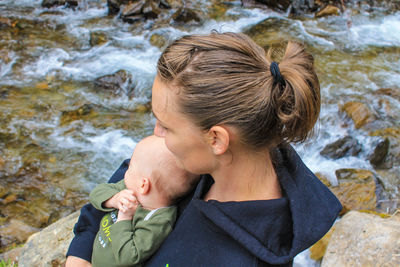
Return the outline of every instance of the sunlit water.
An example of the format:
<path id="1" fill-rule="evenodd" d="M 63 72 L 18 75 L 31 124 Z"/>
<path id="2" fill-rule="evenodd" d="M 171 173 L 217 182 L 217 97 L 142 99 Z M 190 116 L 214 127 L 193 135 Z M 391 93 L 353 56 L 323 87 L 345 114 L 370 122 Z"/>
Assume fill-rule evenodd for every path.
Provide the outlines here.
<path id="1" fill-rule="evenodd" d="M 374 99 L 372 92 L 380 88 L 397 88 L 400 81 L 400 13 L 387 14 L 377 9 L 370 13 L 366 10 L 348 9 L 343 15 L 316 19 L 293 20 L 282 14 L 265 10 L 245 8 L 234 2 L 222 18 L 215 20 L 210 19 L 201 26 L 170 26 L 156 27 L 143 23 L 139 29 L 107 15 L 106 1 L 86 1 L 76 10 L 61 8 L 45 9 L 40 6 L 41 1 L 0 1 L 0 16 L 27 21 L 20 34 L 8 35 L 0 43 L 2 49 L 8 47 L 7 60 L 0 59 L 0 87 L 5 88 L 14 88 L 7 91 L 7 97 L 0 99 L 0 110 L 3 117 L 0 127 L 1 133 L 10 133 L 16 136 L 11 145 L 4 144 L 0 147 L 8 174 L 15 173 L 23 163 L 22 148 L 32 143 L 40 147 L 40 151 L 49 161 L 46 165 L 49 180 L 52 173 L 64 173 L 64 178 L 60 183 L 61 188 L 89 192 L 96 183 L 105 182 L 122 161 L 130 156 L 135 145 L 142 137 L 151 134 L 154 120 L 150 113 L 135 113 L 137 106 L 149 102 L 151 85 L 156 71 L 156 63 L 161 51 L 150 44 L 150 36 L 155 33 L 161 34 L 171 40 L 184 34 L 197 33 L 207 33 L 212 30 L 241 32 L 266 19 L 277 19 L 289 26 L 279 28 L 279 37 L 272 36 L 270 40 L 296 39 L 305 43 L 315 56 L 317 69 L 320 78 L 323 102 L 320 121 L 317 126 L 317 134 L 311 141 L 295 146 L 310 169 L 325 174 L 332 183 L 336 183 L 335 170 L 342 168 L 373 169 L 366 157 L 369 148 L 375 139 L 362 131 L 357 131 L 345 116 L 339 115 L 338 104 L 362 96 L 373 103 Z M 93 82 L 96 78 L 116 72 L 121 69 L 132 74 L 135 86 L 135 97 L 112 96 L 94 91 Z M 346 135 L 353 135 L 364 147 L 362 155 L 334 160 L 323 157 L 318 153 L 324 146 Z M 76 109 L 87 103 L 94 104 L 97 114 L 93 119 L 73 121 L 64 125 L 60 124 L 62 112 Z M 92 47 L 90 43 L 90 32 L 103 32 L 107 37 L 107 43 Z M 306 252 L 295 259 L 297 266 L 312 266 L 317 264 L 309 259 Z M 394 113 L 400 113 L 398 102 L 394 102 Z M 45 82 L 49 88 L 41 89 L 36 85 Z M 389 126 L 400 126 L 395 120 Z M 40 27 L 34 26 L 32 22 L 39 23 Z"/>

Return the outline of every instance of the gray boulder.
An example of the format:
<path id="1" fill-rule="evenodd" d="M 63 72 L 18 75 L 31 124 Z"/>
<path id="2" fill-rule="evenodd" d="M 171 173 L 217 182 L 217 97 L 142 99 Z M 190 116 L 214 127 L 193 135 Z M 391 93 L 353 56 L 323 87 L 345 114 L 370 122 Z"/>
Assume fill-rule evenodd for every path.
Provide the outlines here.
<path id="1" fill-rule="evenodd" d="M 19 257 L 17 258 L 19 267 L 29 267 L 27 266 L 45 267 L 62 266 L 66 259 L 65 256 L 70 243 L 73 237 L 73 228 L 81 211 L 77 211 L 62 219 L 61 219 L 29 237 L 29 239 L 20 251 Z"/>
<path id="2" fill-rule="evenodd" d="M 343 216 L 342 219 L 335 224 L 335 228 L 320 267 L 335 267 L 339 266 L 343 267 L 364 266 L 400 266 L 400 220 L 399 216 L 392 216 L 389 218 L 382 218 L 381 216 L 354 211 L 351 211 Z"/>

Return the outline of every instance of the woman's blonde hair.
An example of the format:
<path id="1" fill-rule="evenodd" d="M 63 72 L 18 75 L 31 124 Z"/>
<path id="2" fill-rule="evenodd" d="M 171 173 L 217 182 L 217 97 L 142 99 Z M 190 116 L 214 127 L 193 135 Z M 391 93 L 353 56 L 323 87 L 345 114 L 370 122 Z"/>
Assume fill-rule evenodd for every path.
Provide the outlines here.
<path id="1" fill-rule="evenodd" d="M 307 52 L 301 44 L 294 42 L 288 42 L 284 53 L 278 65 L 282 80 L 278 80 L 271 74 L 271 53 L 267 53 L 244 34 L 238 33 L 221 33 L 214 32 L 206 35 L 190 35 L 181 37 L 169 45 L 162 54 L 158 62 L 158 74 L 162 82 L 179 89 L 178 98 L 178 108 L 198 125 L 201 129 L 208 130 L 213 126 L 223 124 L 235 126 L 241 132 L 241 141 L 255 148 L 276 146 L 284 141 L 293 142 L 301 142 L 307 138 L 318 118 L 320 109 L 320 90 L 318 78 L 314 70 L 314 61 L 312 55 Z"/>

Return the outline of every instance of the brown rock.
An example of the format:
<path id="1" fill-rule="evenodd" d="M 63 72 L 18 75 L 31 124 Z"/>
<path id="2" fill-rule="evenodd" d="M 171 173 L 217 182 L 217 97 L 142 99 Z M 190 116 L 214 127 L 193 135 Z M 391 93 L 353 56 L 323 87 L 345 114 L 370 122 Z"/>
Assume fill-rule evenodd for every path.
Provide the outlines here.
<path id="1" fill-rule="evenodd" d="M 357 129 L 372 121 L 373 115 L 371 111 L 367 105 L 363 103 L 359 102 L 348 102 L 341 106 L 340 109 L 341 111 L 346 113 L 353 121 Z"/>
<path id="2" fill-rule="evenodd" d="M 60 124 L 63 125 L 72 121 L 76 120 L 81 119 L 86 116 L 93 115 L 95 112 L 92 104 L 85 104 L 75 110 L 67 111 L 63 111 L 61 115 Z"/>
<path id="3" fill-rule="evenodd" d="M 56 6 L 77 7 L 75 6 L 78 6 L 79 1 L 77 0 L 43 0 L 41 5 L 43 6 L 41 7 L 50 8 Z"/>
<path id="4" fill-rule="evenodd" d="M 331 5 L 327 5 L 327 6 L 323 8 L 323 9 L 316 13 L 315 17 L 319 18 L 320 17 L 335 15 L 337 15 L 336 16 L 340 14 L 340 9 L 338 7 Z"/>
<path id="5" fill-rule="evenodd" d="M 1 17 L 0 18 L 0 28 L 1 26 L 12 27 L 12 23 L 10 19 L 9 18 Z"/>
<path id="6" fill-rule="evenodd" d="M 102 32 L 91 32 L 90 35 L 90 44 L 93 48 L 93 46 L 101 45 L 107 42 L 108 40 L 108 38 L 106 34 Z"/>
<path id="7" fill-rule="evenodd" d="M 375 192 L 376 186 L 374 179 L 374 175 L 371 171 L 367 170 L 357 169 L 340 169 L 335 171 L 339 184 L 339 185 L 335 187 L 331 187 L 332 192 L 337 196 L 341 203 L 343 207 L 342 214 L 350 210 L 375 210 L 376 206 L 376 196 Z"/>
<path id="8" fill-rule="evenodd" d="M 178 9 L 177 10 L 172 16 L 172 19 L 173 17 L 174 21 L 184 23 L 193 22 L 193 21 L 198 23 L 202 21 L 202 20 L 195 10 L 190 8 L 184 7 Z"/>
<path id="9" fill-rule="evenodd" d="M 338 266 L 342 267 L 365 266 L 400 266 L 400 222 L 393 217 L 384 219 L 376 215 L 353 211 L 345 215 L 335 224 L 335 228 L 322 261 L 321 267 L 334 267 Z"/>
<path id="10" fill-rule="evenodd" d="M 318 172 L 316 173 L 315 174 L 323 184 L 329 187 L 330 185 L 331 187 L 331 184 L 329 180 L 326 176 L 321 173 Z"/>
<path id="11" fill-rule="evenodd" d="M 121 95 L 125 94 L 129 97 L 133 97 L 134 89 L 134 85 L 132 81 L 132 75 L 128 72 L 124 70 L 120 70 L 112 74 L 103 76 L 98 78 L 94 81 L 95 88 L 96 90 L 103 89 L 110 92 L 115 95 Z"/>
<path id="12" fill-rule="evenodd" d="M 332 234 L 334 231 L 335 227 L 332 227 L 321 239 L 310 248 L 310 258 L 314 260 L 318 261 L 322 259 L 326 251 L 326 249 L 331 238 Z"/>
<path id="13" fill-rule="evenodd" d="M 166 46 L 167 42 L 166 37 L 160 34 L 153 34 L 150 38 L 150 43 L 154 46 L 159 47 L 157 48 L 162 48 Z"/>
<path id="14" fill-rule="evenodd" d="M 6 204 L 16 201 L 18 197 L 16 194 L 9 194 L 8 196 L 4 198 L 3 203 L 4 204 Z"/>
<path id="15" fill-rule="evenodd" d="M 399 101 L 400 101 L 400 89 L 395 89 L 397 90 L 390 88 L 381 88 L 375 91 L 374 90 L 374 94 L 381 95 L 386 95 L 391 97 Z"/>

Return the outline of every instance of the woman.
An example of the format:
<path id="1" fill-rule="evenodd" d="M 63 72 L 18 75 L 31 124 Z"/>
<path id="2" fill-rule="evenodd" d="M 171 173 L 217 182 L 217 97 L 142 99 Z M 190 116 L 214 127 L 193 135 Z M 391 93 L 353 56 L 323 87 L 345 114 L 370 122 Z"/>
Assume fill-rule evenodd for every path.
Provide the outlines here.
<path id="1" fill-rule="evenodd" d="M 178 163 L 187 170 L 196 174 L 204 174 L 194 193 L 181 203 L 182 212 L 172 232 L 155 255 L 149 261 L 146 266 L 290 266 L 294 257 L 320 239 L 330 228 L 341 209 L 339 201 L 314 175 L 304 164 L 288 143 L 305 141 L 318 118 L 320 106 L 319 82 L 314 70 L 313 59 L 300 44 L 289 42 L 279 64 L 273 61 L 269 52 L 266 57 L 264 50 L 243 34 L 229 33 L 212 33 L 208 35 L 185 36 L 170 44 L 160 57 L 157 68 L 158 72 L 153 85 L 152 94 L 153 113 L 157 119 L 154 134 L 164 138 L 168 148 L 175 156 Z M 74 245 L 75 239 L 87 234 L 89 230 L 75 231 L 76 235 L 68 255 L 75 255 L 72 251 L 80 245 Z M 85 219 L 84 213 L 79 220 Z"/>

